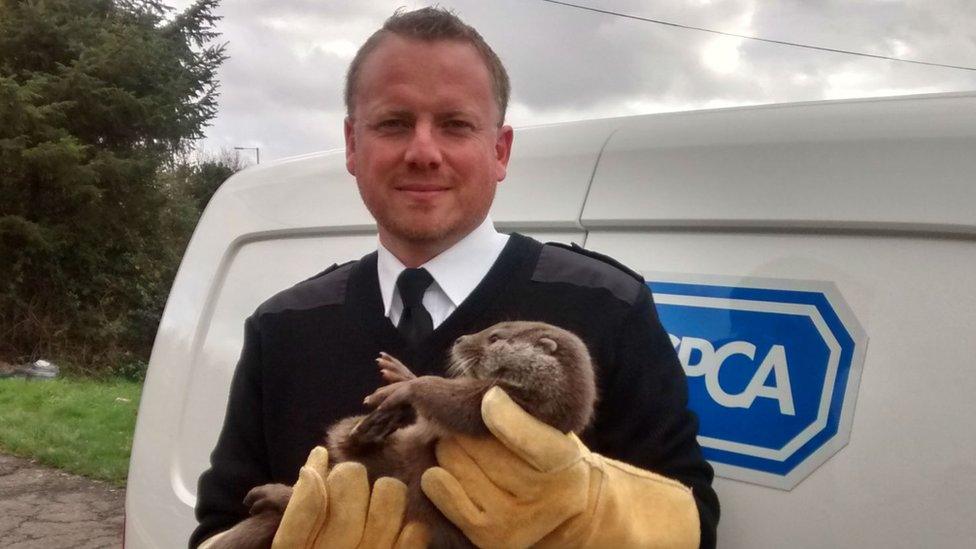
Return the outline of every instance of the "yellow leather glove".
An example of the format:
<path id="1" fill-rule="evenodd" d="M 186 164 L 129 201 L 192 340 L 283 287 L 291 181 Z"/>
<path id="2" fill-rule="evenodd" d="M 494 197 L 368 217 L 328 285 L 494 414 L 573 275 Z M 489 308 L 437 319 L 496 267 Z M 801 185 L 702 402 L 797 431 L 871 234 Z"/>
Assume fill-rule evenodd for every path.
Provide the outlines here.
<path id="1" fill-rule="evenodd" d="M 358 463 L 344 461 L 328 471 L 328 451 L 320 446 L 312 450 L 306 463 L 301 470 L 292 495 L 272 544 L 273 549 L 390 549 L 410 549 L 426 547 L 428 539 L 425 526 L 412 522 L 401 530 L 406 501 L 406 485 L 400 481 L 389 477 L 380 478 L 375 483 L 371 494 L 365 467 Z"/>
<path id="2" fill-rule="evenodd" d="M 452 437 L 444 439 L 437 446 L 438 467 L 428 469 L 422 477 L 422 488 L 431 501 L 478 546 L 484 548 L 557 547 L 627 548 L 669 547 L 698 547 L 700 534 L 699 516 L 691 490 L 674 480 L 592 453 L 573 435 L 566 435 L 530 416 L 497 387 L 488 392 L 482 401 L 482 417 L 495 438 Z"/>

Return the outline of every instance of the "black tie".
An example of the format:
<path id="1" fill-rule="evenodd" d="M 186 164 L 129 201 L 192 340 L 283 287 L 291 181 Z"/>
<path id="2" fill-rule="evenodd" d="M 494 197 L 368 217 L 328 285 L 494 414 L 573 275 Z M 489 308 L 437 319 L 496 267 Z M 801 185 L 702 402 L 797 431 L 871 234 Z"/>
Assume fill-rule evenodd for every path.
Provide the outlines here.
<path id="1" fill-rule="evenodd" d="M 433 330 L 432 318 L 422 302 L 425 291 L 434 280 L 426 269 L 418 268 L 407 268 L 400 274 L 396 283 L 404 307 L 397 328 L 410 344 L 415 345 L 428 336 Z"/>

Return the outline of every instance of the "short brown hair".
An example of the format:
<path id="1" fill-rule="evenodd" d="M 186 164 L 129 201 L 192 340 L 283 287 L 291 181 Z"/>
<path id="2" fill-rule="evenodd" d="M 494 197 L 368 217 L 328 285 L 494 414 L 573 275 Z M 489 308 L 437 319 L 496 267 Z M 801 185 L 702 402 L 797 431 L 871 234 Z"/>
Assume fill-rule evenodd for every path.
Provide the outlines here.
<path id="1" fill-rule="evenodd" d="M 348 115 L 352 114 L 354 107 L 354 97 L 358 77 L 365 59 L 381 42 L 390 33 L 403 37 L 426 41 L 455 40 L 469 43 L 477 49 L 489 71 L 494 98 L 500 112 L 500 124 L 504 121 L 510 93 L 510 82 L 506 71 L 501 61 L 479 33 L 472 27 L 466 24 L 451 11 L 440 7 L 428 7 L 405 13 L 401 8 L 385 21 L 383 27 L 370 36 L 357 52 L 348 69 L 345 88 L 345 102 Z"/>

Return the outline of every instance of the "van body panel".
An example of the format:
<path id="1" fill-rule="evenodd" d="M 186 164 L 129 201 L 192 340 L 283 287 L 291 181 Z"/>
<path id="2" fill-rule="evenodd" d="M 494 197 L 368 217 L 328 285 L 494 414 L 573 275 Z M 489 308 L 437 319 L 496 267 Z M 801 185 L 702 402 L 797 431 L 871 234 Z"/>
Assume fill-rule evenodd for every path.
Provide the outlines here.
<path id="1" fill-rule="evenodd" d="M 974 348 L 970 340 L 976 302 L 976 188 L 976 93 L 739 108 L 569 123 L 516 131 L 513 159 L 490 214 L 501 231 L 518 231 L 543 240 L 573 241 L 617 259 L 651 279 L 668 273 L 816 281 L 834 284 L 869 337 L 849 443 L 789 491 L 717 477 L 715 486 L 724 508 L 718 534 L 722 547 L 877 547 L 966 546 L 975 536 L 976 440 L 969 422 L 976 383 L 968 368 Z M 343 151 L 331 151 L 265 164 L 236 174 L 213 196 L 187 248 L 161 320 L 140 405 L 128 480 L 126 546 L 131 549 L 184 546 L 195 524 L 196 479 L 205 468 L 223 419 L 229 382 L 241 348 L 244 320 L 264 299 L 332 265 L 360 257 L 376 247 L 375 225 L 359 198 L 354 179 L 345 171 Z"/>
<path id="2" fill-rule="evenodd" d="M 789 107 L 758 107 L 640 117 L 624 122 L 605 147 L 581 221 L 585 227 L 667 226 L 672 227 L 714 226 L 817 229 L 908 230 L 976 234 L 976 185 L 972 185 L 976 163 L 976 94 L 923 99 L 807 103 Z"/>
<path id="3" fill-rule="evenodd" d="M 491 216 L 500 230 L 511 227 L 530 228 L 553 228 L 582 230 L 579 219 L 601 151 L 619 122 L 612 119 L 550 125 L 518 130 L 515 134 L 513 152 L 506 179 L 499 185 Z"/>
<path id="4" fill-rule="evenodd" d="M 718 536 L 723 547 L 951 547 L 967 544 L 976 534 L 976 527 L 966 517 L 976 513 L 976 464 L 972 461 L 976 446 L 970 419 L 976 382 L 966 365 L 973 361 L 972 331 L 976 301 L 976 286 L 970 273 L 976 266 L 976 244 L 971 240 L 837 234 L 773 234 L 761 232 L 631 230 L 590 231 L 587 244 L 644 273 L 648 280 L 668 280 L 668 273 L 717 275 L 755 279 L 830 281 L 835 285 L 870 338 L 860 381 L 849 444 L 788 492 L 719 477 L 714 485 L 723 507 Z"/>

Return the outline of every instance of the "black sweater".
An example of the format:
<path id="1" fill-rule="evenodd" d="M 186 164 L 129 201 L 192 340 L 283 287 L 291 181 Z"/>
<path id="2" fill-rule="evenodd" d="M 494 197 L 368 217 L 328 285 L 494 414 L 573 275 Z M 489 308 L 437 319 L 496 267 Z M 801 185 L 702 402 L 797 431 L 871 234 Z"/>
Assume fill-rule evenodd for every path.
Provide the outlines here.
<path id="1" fill-rule="evenodd" d="M 248 516 L 242 501 L 249 488 L 271 482 L 293 484 L 312 447 L 322 442 L 326 428 L 340 418 L 367 412 L 362 399 L 383 384 L 374 360 L 382 350 L 400 359 L 418 375 L 443 375 L 448 351 L 456 338 L 507 320 L 539 320 L 563 327 L 579 335 L 590 350 L 596 368 L 599 399 L 593 424 L 580 438 L 593 451 L 678 480 L 693 490 L 701 517 L 702 547 L 713 547 L 720 506 L 711 485 L 713 474 L 696 441 L 697 419 L 687 408 L 686 380 L 675 353 L 657 316 L 649 290 L 636 275 L 604 258 L 513 234 L 497 261 L 469 297 L 418 347 L 409 347 L 384 313 L 377 276 L 376 253 L 327 271 L 279 293 L 261 305 L 245 323 L 244 346 L 233 379 L 224 425 L 211 458 L 211 468 L 200 476 L 196 514 L 200 523 L 189 541 L 192 548 L 217 531 L 226 529 Z"/>

